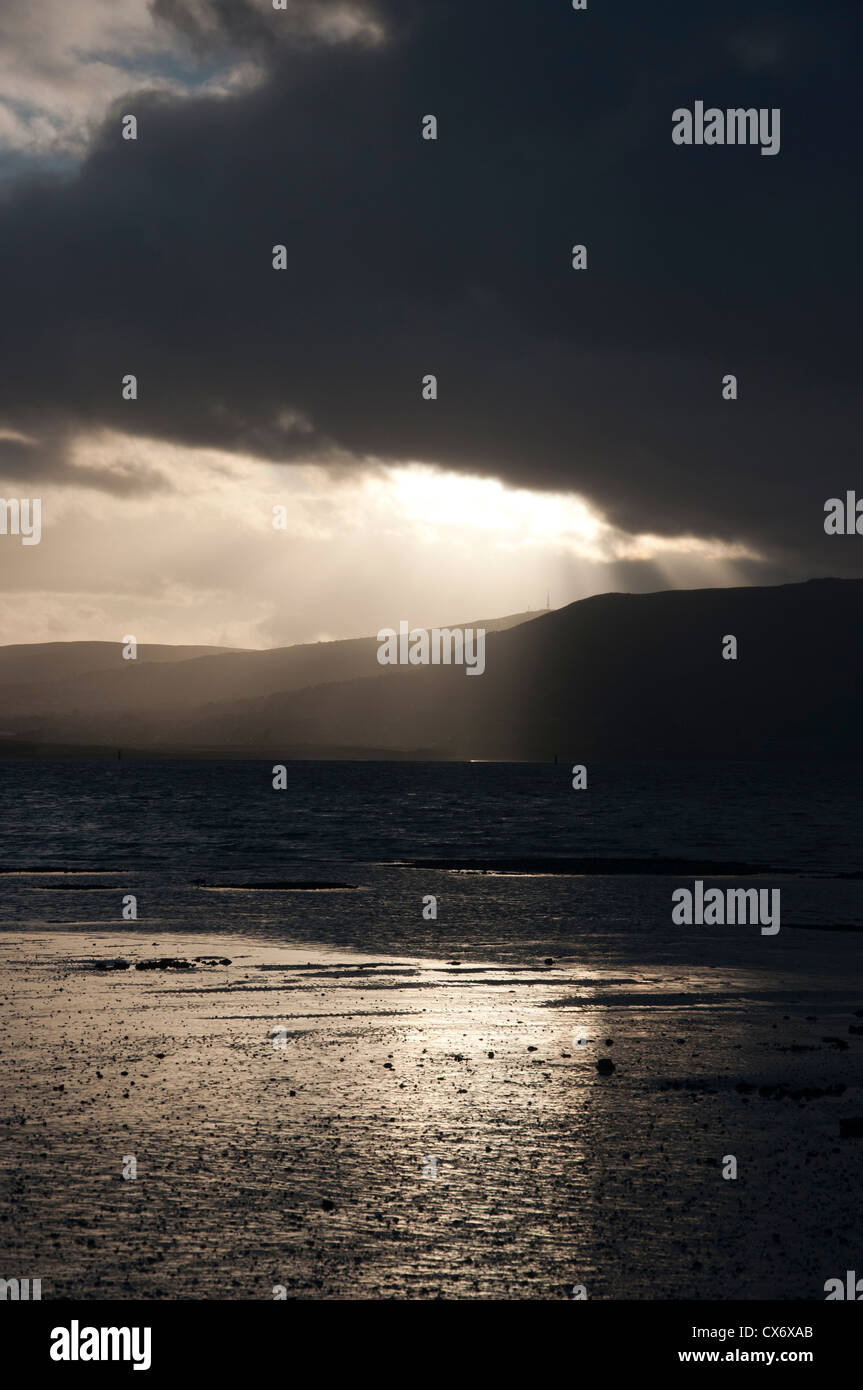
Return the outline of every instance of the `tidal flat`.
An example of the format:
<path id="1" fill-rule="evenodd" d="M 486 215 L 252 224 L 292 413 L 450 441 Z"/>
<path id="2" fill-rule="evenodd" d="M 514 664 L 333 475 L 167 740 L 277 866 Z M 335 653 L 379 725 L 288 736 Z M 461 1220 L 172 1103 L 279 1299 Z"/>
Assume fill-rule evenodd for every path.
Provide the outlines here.
<path id="1" fill-rule="evenodd" d="M 580 1286 L 590 1299 L 824 1299 L 824 1282 L 859 1264 L 858 1185 L 863 1139 L 839 1135 L 863 1110 L 863 1000 L 847 982 L 859 978 L 859 937 L 834 938 L 829 972 L 819 954 L 820 933 L 796 932 L 793 962 L 704 964 L 585 959 L 578 949 L 506 957 L 399 955 L 226 933 L 150 933 L 138 923 L 108 931 L 69 924 L 63 931 L 6 929 L 0 937 L 3 1073 L 0 1244 L 5 1276 L 41 1278 L 43 1299 L 356 1299 L 567 1299 Z M 722 1178 L 729 1156 L 736 1158 L 737 1178 Z"/>

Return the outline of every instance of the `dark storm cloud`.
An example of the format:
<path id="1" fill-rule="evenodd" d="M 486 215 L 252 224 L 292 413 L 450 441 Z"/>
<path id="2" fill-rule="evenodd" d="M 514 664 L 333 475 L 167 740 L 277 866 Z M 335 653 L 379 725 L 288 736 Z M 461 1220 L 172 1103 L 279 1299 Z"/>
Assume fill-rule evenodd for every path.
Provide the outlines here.
<path id="1" fill-rule="evenodd" d="M 563 1 L 428 0 L 364 6 L 380 22 L 382 41 L 338 32 L 352 6 L 296 4 L 284 14 L 264 5 L 159 0 L 155 10 L 186 40 L 247 51 L 267 73 L 258 90 L 222 99 L 130 95 L 110 117 L 77 177 L 9 193 L 1 210 L 0 251 L 5 277 L 0 415 L 5 424 L 42 438 L 102 426 L 286 460 L 346 453 L 492 473 L 515 485 L 581 491 L 625 529 L 742 539 L 766 550 L 784 572 L 859 570 L 854 541 L 823 537 L 823 500 L 859 483 L 857 431 L 859 278 L 854 237 L 857 167 L 854 57 L 863 27 L 858 9 L 837 5 L 725 5 L 715 12 L 685 3 L 595 5 L 576 13 Z M 782 108 L 782 147 L 774 158 L 754 148 L 679 148 L 670 141 L 672 109 L 700 100 L 719 106 Z M 568 251 L 574 242 L 588 245 L 589 271 L 573 272 Z M 139 142 L 121 141 L 119 114 L 138 115 Z M 723 403 L 719 383 L 729 371 L 739 378 L 740 400 Z M 123 403 L 119 380 L 134 371 L 141 399 Z M 437 374 L 441 399 L 424 403 L 419 380 Z M 438 142 L 419 139 L 424 114 L 440 118 Z M 288 270 L 271 269 L 273 244 L 287 245 Z"/>

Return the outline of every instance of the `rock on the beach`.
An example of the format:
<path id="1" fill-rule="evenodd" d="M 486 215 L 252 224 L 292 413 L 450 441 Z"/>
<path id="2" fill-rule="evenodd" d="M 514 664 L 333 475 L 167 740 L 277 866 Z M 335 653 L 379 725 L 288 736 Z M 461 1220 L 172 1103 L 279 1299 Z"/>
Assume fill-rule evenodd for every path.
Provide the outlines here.
<path id="1" fill-rule="evenodd" d="M 195 962 L 210 965 L 230 965 L 232 962 L 230 958 L 214 956 L 199 956 L 194 958 Z"/>
<path id="2" fill-rule="evenodd" d="M 852 1117 L 840 1120 L 840 1137 L 851 1138 L 863 1138 L 863 1117 Z"/>
<path id="3" fill-rule="evenodd" d="M 616 1069 L 615 1065 L 609 1058 L 603 1058 L 596 1062 L 596 1068 L 600 1075 L 608 1076 L 614 1073 Z"/>
<path id="4" fill-rule="evenodd" d="M 108 959 L 96 961 L 94 964 L 95 969 L 104 971 L 117 970 L 125 970 L 129 968 L 130 961 L 120 958 Z"/>
<path id="5" fill-rule="evenodd" d="M 176 969 L 192 970 L 196 968 L 194 962 L 181 958 L 160 958 L 153 960 L 146 960 L 135 963 L 135 970 Z"/>

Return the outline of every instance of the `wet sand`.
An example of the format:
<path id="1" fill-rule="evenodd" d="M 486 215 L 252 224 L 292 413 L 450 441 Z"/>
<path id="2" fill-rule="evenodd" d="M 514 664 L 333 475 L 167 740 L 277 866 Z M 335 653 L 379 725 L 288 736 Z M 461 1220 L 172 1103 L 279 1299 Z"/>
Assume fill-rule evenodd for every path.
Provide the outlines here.
<path id="1" fill-rule="evenodd" d="M 43 1298 L 270 1299 L 275 1285 L 300 1298 L 566 1298 L 581 1284 L 590 1298 L 824 1298 L 824 1281 L 860 1264 L 858 1184 L 863 1139 L 840 1138 L 840 1120 L 863 1115 L 862 1000 L 848 985 L 754 969 L 639 964 L 623 970 L 528 954 L 514 962 L 422 958 L 266 942 L 255 936 L 158 933 L 158 942 L 138 929 L 5 932 L 0 940 L 2 979 L 2 1273 L 42 1279 Z M 188 970 L 135 970 L 139 960 L 213 955 L 232 961 Z M 737 1157 L 738 1179 L 722 1179 L 724 1156 Z M 96 970 L 95 962 L 120 958 L 129 969 Z M 126 1155 L 136 1157 L 137 1178 L 122 1178 Z M 282 1026 L 286 1046 L 273 1047 L 272 1029 Z"/>

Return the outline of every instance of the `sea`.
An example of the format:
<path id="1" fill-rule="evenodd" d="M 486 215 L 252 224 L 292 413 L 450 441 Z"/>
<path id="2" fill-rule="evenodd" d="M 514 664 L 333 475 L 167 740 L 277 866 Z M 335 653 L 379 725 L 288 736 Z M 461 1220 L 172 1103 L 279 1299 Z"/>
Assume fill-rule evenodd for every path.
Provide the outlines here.
<path id="1" fill-rule="evenodd" d="M 105 929 L 130 921 L 126 896 L 135 897 L 135 920 L 147 931 L 238 931 L 273 939 L 436 955 L 457 945 L 462 952 L 511 960 L 533 950 L 686 958 L 711 947 L 775 962 L 799 927 L 818 928 L 817 953 L 824 955 L 843 929 L 863 928 L 863 806 L 857 765 L 749 763 L 590 765 L 585 788 L 574 789 L 572 767 L 552 764 L 292 761 L 282 767 L 256 761 L 59 760 L 8 758 L 0 762 L 0 928 Z M 748 927 L 676 927 L 671 920 L 671 892 L 702 881 L 780 888 L 782 929 L 773 940 Z"/>

